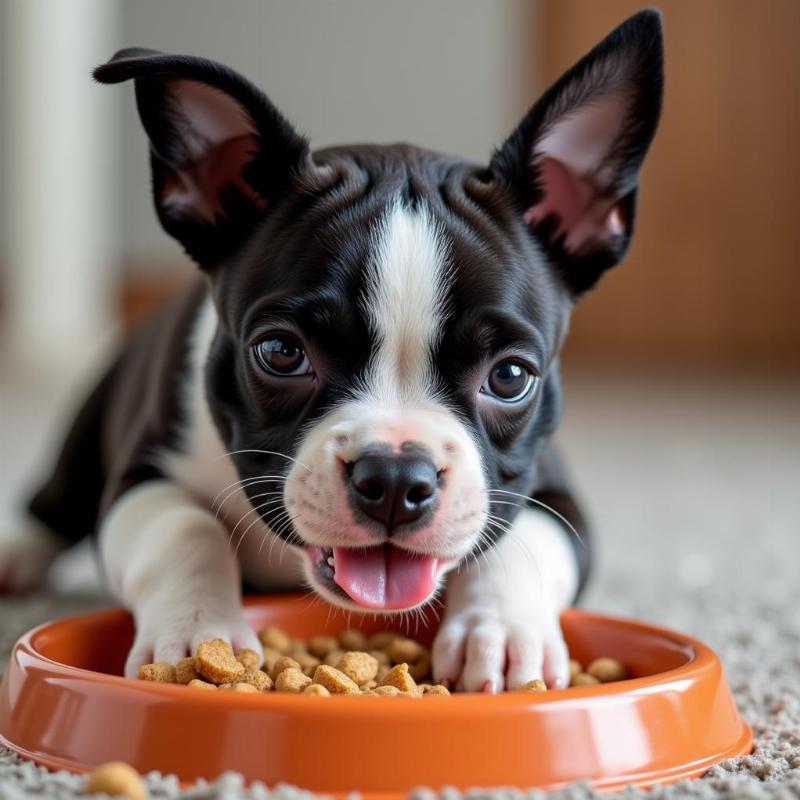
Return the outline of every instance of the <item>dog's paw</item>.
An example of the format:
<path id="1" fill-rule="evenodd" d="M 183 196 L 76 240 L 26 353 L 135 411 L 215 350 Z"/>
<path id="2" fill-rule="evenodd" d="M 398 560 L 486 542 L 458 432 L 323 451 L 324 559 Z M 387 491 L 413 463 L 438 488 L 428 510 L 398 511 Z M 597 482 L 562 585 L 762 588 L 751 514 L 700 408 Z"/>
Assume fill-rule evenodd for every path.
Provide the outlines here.
<path id="1" fill-rule="evenodd" d="M 18 594 L 32 591 L 43 584 L 48 571 L 56 557 L 64 548 L 64 543 L 37 523 L 30 521 L 19 526 L 11 533 L 0 536 L 0 594 Z"/>
<path id="2" fill-rule="evenodd" d="M 137 633 L 125 666 L 125 677 L 137 677 L 140 665 L 156 662 L 175 663 L 186 656 L 194 654 L 199 644 L 212 639 L 222 639 L 230 643 L 235 651 L 250 649 L 262 656 L 262 646 L 257 636 L 244 619 L 241 613 L 217 614 L 197 608 L 183 612 L 172 610 L 151 619 L 137 617 Z"/>
<path id="3" fill-rule="evenodd" d="M 477 604 L 447 614 L 433 644 L 433 675 L 437 682 L 445 681 L 462 691 L 491 693 L 514 689 L 526 682 L 538 678 L 544 679 L 549 688 L 562 688 L 568 685 L 568 654 L 556 614 L 537 613 L 533 608 L 528 614 L 500 613 L 498 608 Z"/>

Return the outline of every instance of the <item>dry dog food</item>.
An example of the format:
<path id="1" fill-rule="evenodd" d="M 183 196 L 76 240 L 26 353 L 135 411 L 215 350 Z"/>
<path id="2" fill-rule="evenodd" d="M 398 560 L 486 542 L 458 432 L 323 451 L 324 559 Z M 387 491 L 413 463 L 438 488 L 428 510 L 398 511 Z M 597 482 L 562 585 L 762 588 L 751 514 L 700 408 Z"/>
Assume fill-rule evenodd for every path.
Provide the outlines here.
<path id="1" fill-rule="evenodd" d="M 167 662 L 158 662 L 141 666 L 139 670 L 139 678 L 143 680 L 156 682 L 171 683 L 179 682 L 176 679 L 176 667 Z"/>
<path id="2" fill-rule="evenodd" d="M 271 626 L 260 631 L 259 638 L 264 646 L 264 664 L 259 668 L 259 655 L 251 649 L 235 653 L 226 641 L 218 639 L 202 643 L 193 657 L 181 659 L 176 666 L 165 663 L 148 664 L 140 668 L 139 677 L 144 680 L 183 684 L 200 690 L 224 690 L 245 693 L 267 692 L 300 693 L 321 696 L 337 695 L 422 696 L 446 696 L 451 694 L 446 686 L 433 684 L 431 680 L 431 653 L 427 646 L 396 631 L 382 631 L 369 636 L 356 629 L 345 630 L 339 637 L 324 635 L 314 636 L 307 642 L 293 639 L 278 627 Z M 592 660 L 586 668 L 578 660 L 570 659 L 570 686 L 587 686 L 623 680 L 628 676 L 624 665 L 614 659 L 604 657 Z M 542 679 L 535 679 L 516 687 L 515 691 L 535 693 L 548 691 Z"/>
<path id="3" fill-rule="evenodd" d="M 525 683 L 518 687 L 517 691 L 522 692 L 544 692 L 548 690 L 543 680 L 539 679 L 535 679 Z"/>
<path id="4" fill-rule="evenodd" d="M 603 657 L 592 660 L 584 672 L 582 664 L 574 659 L 570 659 L 570 686 L 586 686 L 625 680 L 627 676 L 627 671 L 624 665 L 616 659 Z"/>
<path id="5" fill-rule="evenodd" d="M 103 794 L 118 797 L 123 797 L 129 800 L 144 800 L 148 794 L 140 774 L 131 766 L 123 762 L 109 762 L 99 767 L 90 774 L 84 789 L 84 794 Z"/>
<path id="6" fill-rule="evenodd" d="M 216 639 L 199 644 L 195 656 L 195 670 L 208 681 L 217 684 L 230 683 L 238 679 L 245 671 L 244 665 L 236 658 L 230 645 L 222 639 Z"/>

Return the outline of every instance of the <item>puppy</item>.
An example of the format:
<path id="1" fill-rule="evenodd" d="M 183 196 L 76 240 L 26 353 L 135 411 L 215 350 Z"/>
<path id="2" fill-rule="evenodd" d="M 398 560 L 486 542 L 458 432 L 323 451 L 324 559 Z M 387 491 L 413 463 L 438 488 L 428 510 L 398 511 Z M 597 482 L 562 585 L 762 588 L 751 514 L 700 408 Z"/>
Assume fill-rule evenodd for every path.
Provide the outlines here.
<path id="1" fill-rule="evenodd" d="M 111 590 L 136 618 L 136 637 L 125 668 L 130 677 L 147 661 L 175 661 L 215 636 L 261 651 L 240 610 L 242 585 L 268 591 L 307 587 L 333 605 L 355 612 L 403 615 L 442 600 L 444 613 L 434 645 L 434 678 L 465 690 L 495 692 L 541 676 L 553 687 L 567 685 L 569 665 L 558 616 L 580 591 L 589 568 L 588 536 L 551 442 L 561 411 L 558 356 L 574 302 L 624 256 L 632 236 L 638 172 L 656 128 L 662 96 L 662 40 L 659 14 L 648 10 L 628 19 L 550 88 L 486 165 L 406 145 L 336 147 L 314 152 L 262 92 L 235 71 L 204 59 L 127 48 L 94 72 L 101 84 L 134 81 L 140 118 L 150 141 L 154 207 L 165 230 L 179 240 L 203 273 L 196 285 L 134 332 L 75 420 L 51 478 L 30 503 L 27 530 L 0 550 L 0 580 L 17 590 L 36 581 L 59 548 L 98 530 L 100 559 Z"/>

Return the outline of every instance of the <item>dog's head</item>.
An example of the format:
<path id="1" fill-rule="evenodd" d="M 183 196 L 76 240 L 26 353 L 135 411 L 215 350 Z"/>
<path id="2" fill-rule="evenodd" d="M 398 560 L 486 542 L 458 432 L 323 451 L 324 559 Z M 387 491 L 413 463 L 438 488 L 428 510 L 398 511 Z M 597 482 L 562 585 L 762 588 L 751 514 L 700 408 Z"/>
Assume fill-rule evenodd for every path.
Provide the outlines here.
<path id="1" fill-rule="evenodd" d="M 409 146 L 341 146 L 314 153 L 262 93 L 231 69 L 202 59 L 137 50 L 122 51 L 94 74 L 104 83 L 135 79 L 139 112 L 151 143 L 154 200 L 161 222 L 209 276 L 220 322 L 208 362 L 207 389 L 210 407 L 254 508 L 275 533 L 304 550 L 308 581 L 325 598 L 349 608 L 391 610 L 416 607 L 434 596 L 442 574 L 500 537 L 534 484 L 537 455 L 558 422 L 560 400 L 557 357 L 574 301 L 624 255 L 632 235 L 638 171 L 655 130 L 662 100 L 661 22 L 656 12 L 643 12 L 624 23 L 549 89 L 485 166 Z"/>

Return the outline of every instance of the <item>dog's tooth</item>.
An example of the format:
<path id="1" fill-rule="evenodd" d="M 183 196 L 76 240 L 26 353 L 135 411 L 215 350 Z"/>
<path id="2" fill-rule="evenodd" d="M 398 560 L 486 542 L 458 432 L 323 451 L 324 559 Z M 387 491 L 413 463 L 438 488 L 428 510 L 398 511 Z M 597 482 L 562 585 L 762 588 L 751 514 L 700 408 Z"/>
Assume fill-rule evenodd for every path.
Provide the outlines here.
<path id="1" fill-rule="evenodd" d="M 329 566 L 334 567 L 334 558 L 332 555 L 327 558 L 327 562 Z"/>

